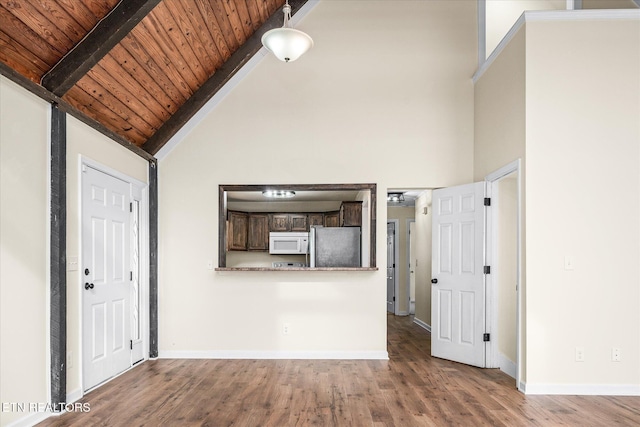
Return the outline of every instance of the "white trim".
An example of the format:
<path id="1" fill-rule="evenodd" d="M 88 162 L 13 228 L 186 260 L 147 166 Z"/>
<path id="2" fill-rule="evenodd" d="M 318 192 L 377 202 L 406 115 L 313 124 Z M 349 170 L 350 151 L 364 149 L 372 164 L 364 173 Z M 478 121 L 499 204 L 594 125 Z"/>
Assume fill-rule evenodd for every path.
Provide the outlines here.
<path id="1" fill-rule="evenodd" d="M 399 292 L 399 270 L 398 266 L 399 262 L 399 229 L 400 231 L 399 223 L 399 219 L 387 219 L 387 224 L 392 223 L 394 224 L 394 286 L 394 315 L 398 316 L 402 315 L 399 309 L 399 298 L 398 300 Z M 406 315 L 409 313 L 407 313 L 403 315 Z"/>
<path id="2" fill-rule="evenodd" d="M 158 161 L 163 159 L 194 129 L 200 124 L 208 114 L 218 106 L 221 102 L 262 60 L 265 56 L 270 53 L 264 46 L 243 65 L 222 87 L 194 116 L 190 118 L 186 124 L 154 155 Z M 308 0 L 295 14 L 290 21 L 294 26 L 308 14 L 319 2 L 319 0 Z"/>
<path id="3" fill-rule="evenodd" d="M 222 351 L 213 350 L 211 351 L 159 351 L 159 359 L 230 359 L 269 360 L 274 359 L 303 360 L 389 360 L 388 351 L 250 351 L 234 350 Z"/>
<path id="4" fill-rule="evenodd" d="M 516 236 L 517 258 L 516 275 L 517 279 L 516 304 L 516 356 L 514 377 L 517 384 L 521 384 L 520 379 L 522 375 L 522 343 L 525 338 L 521 335 L 523 298 L 521 288 L 523 282 L 522 271 L 522 232 L 523 228 L 522 219 L 522 174 L 521 159 L 517 159 L 485 176 L 487 197 L 492 197 L 495 192 L 493 186 L 497 184 L 499 180 L 513 173 L 517 173 L 517 206 L 516 221 L 517 227 Z M 491 265 L 493 274 L 485 276 L 486 280 L 487 310 L 486 309 L 487 322 L 486 327 L 488 332 L 492 334 L 492 338 L 486 349 L 486 367 L 502 367 L 499 352 L 498 320 L 496 314 L 498 307 L 498 296 L 494 289 L 497 282 L 495 279 L 497 272 L 496 264 L 497 260 L 496 252 L 497 248 L 496 241 L 496 221 L 499 220 L 490 207 L 487 211 L 486 226 L 486 244 L 485 253 L 487 265 Z M 505 369 L 511 369 L 508 365 Z M 519 390 L 524 391 L 520 386 Z"/>
<path id="5" fill-rule="evenodd" d="M 71 403 L 75 402 L 83 397 L 83 393 L 81 388 L 79 388 L 67 394 L 66 395 L 66 403 Z"/>
<path id="6" fill-rule="evenodd" d="M 425 322 L 419 319 L 414 317 L 413 322 L 414 323 L 431 333 L 431 326 Z"/>
<path id="7" fill-rule="evenodd" d="M 566 9 L 569 10 L 581 10 L 583 6 L 582 5 L 582 0 L 566 0 Z"/>
<path id="8" fill-rule="evenodd" d="M 60 415 L 65 412 L 54 413 L 49 411 L 43 412 L 34 412 L 11 423 L 6 425 L 6 427 L 32 427 L 45 420 L 52 416 Z"/>
<path id="9" fill-rule="evenodd" d="M 487 59 L 486 46 L 486 0 L 477 0 L 477 16 L 478 38 L 478 68 L 479 70 Z"/>
<path id="10" fill-rule="evenodd" d="M 46 342 L 45 369 L 46 375 L 47 401 L 52 402 L 51 387 L 51 376 L 52 371 L 51 356 L 51 202 L 52 198 L 51 189 L 51 144 L 52 106 L 47 107 L 47 136 L 46 141 L 47 169 L 46 174 L 47 178 L 46 193 L 45 226 L 46 233 L 45 242 L 46 247 L 45 252 L 45 259 L 44 263 L 46 267 L 45 278 L 46 315 L 45 332 Z M 63 360 L 67 371 L 66 360 L 66 353 Z M 66 192 L 66 182 L 65 184 L 65 194 Z M 65 270 L 68 268 L 65 264 Z M 68 354 L 68 347 L 66 351 Z"/>
<path id="11" fill-rule="evenodd" d="M 411 236 L 410 232 L 411 228 L 411 223 L 415 223 L 415 217 L 413 218 L 407 218 L 405 224 L 406 231 L 405 235 L 406 245 L 405 251 L 406 257 L 405 261 L 406 275 L 405 285 L 406 297 L 407 309 L 404 315 L 408 315 L 412 314 L 411 311 L 411 267 L 410 263 L 411 261 Z"/>
<path id="12" fill-rule="evenodd" d="M 640 10 L 629 9 L 601 10 L 561 10 L 539 11 L 525 11 L 518 19 L 486 60 L 477 70 L 472 79 L 474 84 L 477 82 L 500 54 L 511 41 L 523 25 L 527 22 L 571 21 L 606 20 L 631 20 L 640 19 Z"/>
<path id="13" fill-rule="evenodd" d="M 525 385 L 525 394 L 530 395 L 587 395 L 610 396 L 640 396 L 640 385 L 634 384 L 529 384 Z"/>
<path id="14" fill-rule="evenodd" d="M 506 356 L 502 353 L 498 351 L 497 357 L 499 369 L 511 377 L 515 379 L 517 371 L 517 367 L 516 363 L 511 360 Z"/>

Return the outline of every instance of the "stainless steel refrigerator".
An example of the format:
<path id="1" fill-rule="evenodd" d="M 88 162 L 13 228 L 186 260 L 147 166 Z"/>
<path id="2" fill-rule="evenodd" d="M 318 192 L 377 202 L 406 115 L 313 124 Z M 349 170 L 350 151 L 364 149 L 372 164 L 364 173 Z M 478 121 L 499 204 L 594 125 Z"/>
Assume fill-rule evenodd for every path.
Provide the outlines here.
<path id="1" fill-rule="evenodd" d="M 330 227 L 314 226 L 310 228 L 309 241 L 310 267 L 361 267 L 361 231 L 360 227 Z"/>

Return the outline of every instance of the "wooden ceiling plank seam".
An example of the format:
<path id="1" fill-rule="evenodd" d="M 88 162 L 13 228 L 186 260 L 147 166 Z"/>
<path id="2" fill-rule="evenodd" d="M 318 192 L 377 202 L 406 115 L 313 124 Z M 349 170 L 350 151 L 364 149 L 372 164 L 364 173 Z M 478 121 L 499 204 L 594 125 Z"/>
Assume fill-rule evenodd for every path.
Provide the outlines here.
<path id="1" fill-rule="evenodd" d="M 55 26 L 52 22 L 27 0 L 0 0 L 0 4 L 6 8 L 9 12 L 19 19 L 35 32 L 40 37 L 59 52 L 63 54 L 73 47 L 74 43 L 70 38 Z"/>
<path id="2" fill-rule="evenodd" d="M 50 22 L 54 25 L 72 41 L 74 45 L 86 35 L 86 31 L 83 27 L 74 17 L 67 13 L 65 9 L 56 1 L 40 1 L 36 2 L 32 2 L 33 6 L 37 8 L 42 14 L 48 17 L 51 16 L 55 19 L 50 19 Z"/>
<path id="3" fill-rule="evenodd" d="M 221 53 L 212 37 L 207 25 L 200 10 L 195 2 L 191 0 L 182 0 L 182 8 L 189 17 L 195 28 L 197 28 L 197 34 L 207 52 L 212 59 L 213 63 L 213 67 L 209 73 L 210 75 L 224 63 L 223 58 Z"/>
<path id="4" fill-rule="evenodd" d="M 140 65 L 163 90 L 164 93 L 172 100 L 175 111 L 186 101 L 187 97 L 183 94 L 155 60 L 143 46 L 133 33 L 132 33 L 119 44 L 127 51 L 129 55 L 135 59 Z"/>
<path id="5" fill-rule="evenodd" d="M 204 21 L 211 36 L 211 38 L 217 47 L 223 61 L 224 62 L 230 57 L 232 53 L 222 32 L 212 8 L 209 2 L 205 0 L 195 0 L 198 5 Z"/>
<path id="6" fill-rule="evenodd" d="M 125 70 L 142 90 L 146 91 L 150 99 L 155 100 L 165 111 L 169 118 L 178 108 L 177 104 L 165 91 L 148 72 L 146 68 L 140 64 L 138 60 L 131 55 L 128 50 L 124 48 L 122 43 L 113 49 L 108 55 Z"/>
<path id="7" fill-rule="evenodd" d="M 89 10 L 92 12 L 97 20 L 101 19 L 109 13 L 121 0 L 81 0 L 82 4 Z"/>
<path id="8" fill-rule="evenodd" d="M 232 25 L 225 9 L 220 0 L 210 0 L 210 4 L 217 19 L 217 21 L 228 45 L 232 54 L 241 45 L 238 41 Z"/>
<path id="9" fill-rule="evenodd" d="M 107 107 L 101 101 L 85 91 L 80 85 L 76 85 L 62 98 L 79 111 L 98 121 L 102 122 L 108 128 L 124 137 L 132 143 L 138 146 L 147 139 L 145 135 L 141 134 L 125 120 Z"/>
<path id="10" fill-rule="evenodd" d="M 108 14 L 96 24 L 94 28 L 78 43 L 43 77 L 42 85 L 57 95 L 62 95 L 67 91 L 103 57 L 129 33 L 161 0 L 128 0 L 120 3 Z"/>
<path id="11" fill-rule="evenodd" d="M 268 12 L 268 6 L 266 2 L 266 0 L 255 0 L 256 5 L 261 17 L 261 22 L 264 22 L 269 17 Z"/>
<path id="12" fill-rule="evenodd" d="M 198 83 L 197 87 L 208 78 L 208 74 L 204 66 L 192 48 L 192 43 L 197 42 L 192 37 L 188 37 L 177 22 L 172 12 L 166 7 L 166 3 L 162 2 L 159 6 L 157 12 L 154 14 L 159 23 L 166 32 L 170 41 L 172 41 L 175 48 L 175 54 L 181 56 L 185 64 L 191 71 Z M 189 30 L 187 34 L 191 33 Z"/>
<path id="13" fill-rule="evenodd" d="M 126 80 L 126 76 L 122 75 L 115 77 L 112 75 L 103 67 L 99 63 L 89 71 L 87 75 L 125 105 L 151 127 L 154 131 L 158 129 L 165 120 L 157 116 L 137 94 L 137 87 L 133 90 L 129 90 L 121 83 Z"/>
<path id="14" fill-rule="evenodd" d="M 121 90 L 127 93 L 133 94 L 132 99 L 132 103 L 141 104 L 143 108 L 150 110 L 155 118 L 154 122 L 156 122 L 155 127 L 159 127 L 159 125 L 170 118 L 171 114 L 159 101 L 152 96 L 140 82 L 113 57 L 111 52 L 98 64 L 94 68 L 99 67 L 103 68 L 104 72 L 108 77 L 112 84 L 122 86 Z M 141 68 L 140 73 L 146 73 Z"/>
<path id="15" fill-rule="evenodd" d="M 58 105 L 61 110 L 64 111 L 86 125 L 104 135 L 125 148 L 148 161 L 156 161 L 156 158 L 109 128 L 100 122 L 90 117 L 77 109 L 66 101 L 46 89 L 37 83 L 30 80 L 3 62 L 0 62 L 0 74 L 4 76 L 29 92 L 42 99 L 46 102 Z"/>
<path id="16" fill-rule="evenodd" d="M 49 67 L 42 62 L 30 52 L 24 49 L 21 45 L 17 43 L 5 33 L 0 30 L 0 62 L 6 64 L 14 69 L 27 78 L 35 83 L 39 82 L 41 76 Z M 24 56 L 31 55 L 31 57 Z"/>
<path id="17" fill-rule="evenodd" d="M 58 61 L 63 54 L 54 49 L 43 39 L 23 22 L 8 11 L 4 7 L 0 7 L 0 26 L 5 33 L 23 47 L 25 51 L 32 53 L 36 57 L 43 61 L 47 66 L 45 71 Z"/>
<path id="18" fill-rule="evenodd" d="M 142 148 L 149 153 L 154 154 L 158 152 L 175 133 L 191 119 L 231 78 L 234 74 L 262 48 L 261 40 L 262 34 L 267 31 L 281 26 L 281 16 L 276 12 L 247 40 L 203 86 L 190 98 L 179 109 L 172 117 L 161 126 L 156 133 L 143 144 Z M 290 0 L 293 15 L 297 12 L 308 0 Z"/>
<path id="19" fill-rule="evenodd" d="M 255 30 L 253 27 L 253 25 L 245 0 L 235 0 L 234 5 L 235 3 L 235 9 L 239 17 L 243 31 L 244 31 L 245 39 L 251 36 Z"/>
<path id="20" fill-rule="evenodd" d="M 253 32 L 257 31 L 261 24 L 262 20 L 256 2 L 253 0 L 244 0 L 245 4 L 251 20 L 251 25 L 253 29 Z"/>
<path id="21" fill-rule="evenodd" d="M 236 7 L 234 3 L 229 0 L 222 0 L 221 3 L 227 17 L 231 26 L 237 42 L 238 42 L 238 45 L 242 45 L 246 41 L 247 37 L 245 34 L 245 30 L 243 24 Z"/>
<path id="22" fill-rule="evenodd" d="M 159 69 L 162 73 L 166 74 L 168 78 L 180 92 L 186 100 L 195 92 L 185 80 L 182 74 L 174 62 L 167 56 L 157 40 L 154 37 L 152 33 L 147 27 L 145 20 L 137 27 L 132 31 L 131 35 L 137 39 L 139 44 L 148 52 L 150 58 L 157 64 Z"/>
<path id="23" fill-rule="evenodd" d="M 133 110 L 121 100 L 95 80 L 88 73 L 75 85 L 81 88 L 93 98 L 97 100 L 109 110 L 123 119 L 129 125 L 122 130 L 128 131 L 128 127 L 135 129 L 140 133 L 147 138 L 154 134 L 157 129 L 154 128 L 141 118 L 139 114 Z"/>
<path id="24" fill-rule="evenodd" d="M 77 0 L 57 0 L 57 2 L 67 13 L 73 17 L 84 30 L 86 35 L 96 24 L 98 20 L 92 12 L 81 2 Z"/>
<path id="25" fill-rule="evenodd" d="M 183 37 L 188 43 L 194 55 L 198 60 L 206 75 L 205 80 L 216 70 L 216 64 L 200 37 L 200 33 L 204 28 L 198 29 L 198 24 L 191 17 L 183 7 L 182 1 L 172 1 L 164 3 L 171 14 Z"/>

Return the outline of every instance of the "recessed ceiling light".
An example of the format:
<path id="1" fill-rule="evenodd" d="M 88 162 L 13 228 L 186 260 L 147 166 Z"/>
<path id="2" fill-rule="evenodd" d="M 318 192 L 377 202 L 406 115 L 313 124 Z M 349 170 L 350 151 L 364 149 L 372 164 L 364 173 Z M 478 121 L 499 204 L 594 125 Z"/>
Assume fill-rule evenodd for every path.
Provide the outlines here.
<path id="1" fill-rule="evenodd" d="M 291 198 L 295 196 L 295 192 L 291 190 L 266 190 L 262 192 L 263 196 L 270 198 Z"/>

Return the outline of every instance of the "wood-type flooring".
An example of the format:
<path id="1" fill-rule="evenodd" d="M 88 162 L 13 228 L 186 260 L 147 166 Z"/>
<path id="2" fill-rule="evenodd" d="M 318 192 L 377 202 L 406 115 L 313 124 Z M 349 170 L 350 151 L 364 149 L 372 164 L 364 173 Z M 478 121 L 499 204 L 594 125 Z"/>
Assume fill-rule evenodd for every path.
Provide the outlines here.
<path id="1" fill-rule="evenodd" d="M 146 362 L 87 394 L 78 403 L 89 403 L 90 411 L 68 413 L 47 419 L 40 426 L 270 426 L 278 427 L 303 426 L 580 426 L 640 426 L 640 397 L 574 396 L 526 396 L 516 390 L 514 379 L 496 369 L 481 369 L 430 357 L 430 334 L 412 322 L 411 318 L 388 315 L 388 360 L 158 360 Z"/>

